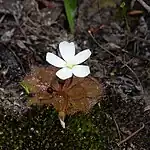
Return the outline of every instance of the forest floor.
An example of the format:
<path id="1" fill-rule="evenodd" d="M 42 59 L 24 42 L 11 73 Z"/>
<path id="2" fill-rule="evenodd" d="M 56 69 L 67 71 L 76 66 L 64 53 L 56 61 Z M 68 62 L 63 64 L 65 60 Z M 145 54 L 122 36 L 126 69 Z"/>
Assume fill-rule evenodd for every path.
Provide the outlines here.
<path id="1" fill-rule="evenodd" d="M 0 149 L 7 150 L 73 150 L 150 150 L 150 17 L 148 7 L 145 10 L 143 5 L 138 2 L 133 3 L 125 1 L 124 6 L 119 3 L 105 7 L 100 3 L 104 0 L 87 0 L 79 1 L 76 18 L 76 31 L 74 36 L 70 33 L 62 0 L 49 1 L 47 0 L 2 0 L 0 3 L 0 122 Z M 66 117 L 66 127 L 64 130 L 61 126 L 56 112 L 53 107 L 39 106 L 27 106 L 27 98 L 24 90 L 20 84 L 26 74 L 31 71 L 31 66 L 48 66 L 45 57 L 47 52 L 57 53 L 58 49 L 58 44 L 62 41 L 71 41 L 75 42 L 78 52 L 87 48 L 92 51 L 92 55 L 88 63 L 91 69 L 91 75 L 103 84 L 104 94 L 101 101 L 86 115 L 81 113 Z M 144 2 L 150 6 L 150 2 L 148 0 Z"/>

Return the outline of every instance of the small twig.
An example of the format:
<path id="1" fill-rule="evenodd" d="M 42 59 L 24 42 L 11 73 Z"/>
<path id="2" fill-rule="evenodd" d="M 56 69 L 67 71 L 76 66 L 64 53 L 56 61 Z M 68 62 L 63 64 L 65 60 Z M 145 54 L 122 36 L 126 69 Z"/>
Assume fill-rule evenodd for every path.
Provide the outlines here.
<path id="1" fill-rule="evenodd" d="M 0 19 L 0 25 L 2 23 L 6 15 L 4 14 Z"/>
<path id="2" fill-rule="evenodd" d="M 121 51 L 129 55 L 130 56 L 134 57 L 141 60 L 150 62 L 150 59 L 140 56 L 133 54 L 129 52 L 124 49 L 120 49 L 123 50 Z"/>
<path id="3" fill-rule="evenodd" d="M 113 115 L 114 124 L 115 123 L 118 134 L 120 142 L 121 140 L 121 136 L 119 127 L 114 116 Z"/>
<path id="4" fill-rule="evenodd" d="M 40 25 L 39 25 L 31 20 L 30 17 L 27 16 L 27 20 L 34 26 L 38 28 L 42 26 Z"/>
<path id="5" fill-rule="evenodd" d="M 149 14 L 150 12 L 150 6 L 146 4 L 143 0 L 137 0 L 148 12 Z"/>
<path id="6" fill-rule="evenodd" d="M 25 38 L 28 42 L 28 39 L 25 33 L 25 32 L 21 27 L 18 19 L 14 13 L 13 12 L 13 16 L 16 22 L 16 24 Z"/>
<path id="7" fill-rule="evenodd" d="M 132 0 L 130 6 L 132 10 L 134 5 L 136 1 L 136 0 Z"/>
<path id="8" fill-rule="evenodd" d="M 146 43 L 146 44 L 150 44 L 150 40 L 147 40 L 142 38 L 135 35 L 132 35 L 128 33 L 125 33 L 125 35 L 126 35 L 131 38 L 133 39 L 131 40 L 135 40 Z"/>
<path id="9" fill-rule="evenodd" d="M 141 127 L 136 131 L 134 132 L 129 136 L 125 139 L 118 143 L 116 144 L 119 146 L 130 139 L 143 129 L 145 127 L 144 123 L 142 123 L 142 127 Z"/>
<path id="10" fill-rule="evenodd" d="M 20 59 L 16 54 L 10 47 L 9 49 L 12 53 L 16 59 L 19 63 L 21 67 L 24 74 L 26 73 L 24 68 Z"/>
<path id="11" fill-rule="evenodd" d="M 15 20 L 16 24 L 16 25 L 20 30 L 26 40 L 28 41 L 28 39 L 26 35 L 24 30 L 21 28 L 19 21 L 17 17 L 13 11 L 7 8 L 5 9 L 9 12 L 11 13 L 9 14 L 12 14 Z M 4 5 L 4 7 L 5 7 L 5 6 Z"/>
<path id="12" fill-rule="evenodd" d="M 150 44 L 150 40 L 143 39 L 139 37 L 135 37 L 137 36 L 133 37 L 134 39 L 145 43 L 148 44 Z"/>
<path id="13" fill-rule="evenodd" d="M 3 43 L 3 44 L 7 49 L 11 51 L 12 55 L 13 54 L 15 58 L 18 62 L 19 63 L 22 70 L 24 74 L 26 73 L 24 68 L 20 59 L 16 54 L 10 47 Z"/>
<path id="14" fill-rule="evenodd" d="M 89 33 L 95 43 L 102 49 L 111 55 L 117 59 L 115 60 L 118 60 L 126 67 L 130 70 L 135 77 L 141 88 L 142 96 L 144 92 L 143 87 L 138 77 L 135 72 L 130 68 L 132 67 L 130 67 L 126 64 L 123 62 L 122 61 L 121 59 L 120 59 L 114 54 L 107 49 L 100 45 L 93 36 L 91 32 L 89 30 L 88 34 Z"/>
<path id="15" fill-rule="evenodd" d="M 131 59 L 127 62 L 125 64 L 127 65 L 131 63 L 134 59 L 133 58 Z M 123 68 L 126 66 L 124 65 L 122 66 L 120 67 Z"/>
<path id="16" fill-rule="evenodd" d="M 118 59 L 116 55 L 115 55 L 107 49 L 100 45 L 93 36 L 91 32 L 92 31 L 87 32 L 89 33 L 95 43 L 102 49 L 117 59 Z"/>

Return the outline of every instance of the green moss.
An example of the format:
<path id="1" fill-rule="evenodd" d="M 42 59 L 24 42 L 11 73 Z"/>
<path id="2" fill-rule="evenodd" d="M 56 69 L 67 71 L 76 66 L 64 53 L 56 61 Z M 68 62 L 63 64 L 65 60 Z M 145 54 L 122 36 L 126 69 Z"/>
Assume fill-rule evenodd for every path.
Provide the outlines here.
<path id="1" fill-rule="evenodd" d="M 66 121 L 66 129 L 63 129 L 61 126 L 55 110 L 51 108 L 41 107 L 33 107 L 32 110 L 25 114 L 21 117 L 14 117 L 10 115 L 3 116 L 2 126 L 1 131 L 0 145 L 0 149 L 12 149 L 17 150 L 28 149 L 32 150 L 33 149 L 53 149 L 70 150 L 74 149 L 79 150 L 108 150 L 111 141 L 115 136 L 114 132 L 112 128 L 113 123 L 106 113 L 104 109 L 95 106 L 91 113 L 87 114 L 88 115 L 82 114 L 77 114 L 74 116 L 67 116 Z M 3 115 L 5 115 L 4 113 L 3 111 Z"/>

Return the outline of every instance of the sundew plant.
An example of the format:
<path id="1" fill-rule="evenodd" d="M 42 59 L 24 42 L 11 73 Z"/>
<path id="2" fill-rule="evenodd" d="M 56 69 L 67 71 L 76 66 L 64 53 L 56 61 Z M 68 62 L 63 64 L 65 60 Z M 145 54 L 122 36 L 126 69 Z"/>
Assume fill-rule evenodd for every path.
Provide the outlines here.
<path id="1" fill-rule="evenodd" d="M 41 67 L 33 66 L 30 73 L 27 75 L 25 77 L 21 84 L 28 89 L 28 93 L 32 93 L 32 97 L 29 97 L 29 105 L 35 104 L 40 105 L 53 105 L 57 112 L 58 112 L 58 116 L 61 124 L 64 129 L 65 127 L 65 115 L 72 115 L 78 112 L 88 113 L 91 108 L 99 101 L 102 94 L 102 87 L 97 80 L 90 76 L 90 70 L 89 66 L 80 64 L 89 58 L 92 52 L 88 49 L 82 51 L 75 55 L 75 46 L 74 42 L 70 42 L 64 41 L 59 44 L 59 50 L 62 58 L 59 57 L 52 53 L 48 52 L 46 55 L 46 60 L 50 65 L 47 67 Z"/>

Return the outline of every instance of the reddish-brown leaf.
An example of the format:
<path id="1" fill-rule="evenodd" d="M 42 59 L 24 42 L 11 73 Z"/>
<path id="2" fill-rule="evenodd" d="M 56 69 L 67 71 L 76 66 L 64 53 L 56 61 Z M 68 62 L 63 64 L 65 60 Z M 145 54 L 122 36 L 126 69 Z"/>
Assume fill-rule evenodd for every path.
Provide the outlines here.
<path id="1" fill-rule="evenodd" d="M 23 85 L 24 83 L 28 88 L 30 92 L 34 95 L 30 100 L 29 104 L 37 104 L 39 105 L 44 104 L 49 105 L 53 105 L 58 112 L 64 112 L 64 114 L 73 114 L 77 112 L 87 112 L 99 101 L 101 96 L 102 96 L 102 87 L 99 83 L 98 81 L 91 77 L 81 78 L 74 77 L 64 81 L 58 79 L 55 74 L 57 70 L 57 69 L 50 67 L 34 67 L 31 72 L 30 74 L 26 75 L 26 76 L 23 81 Z"/>

